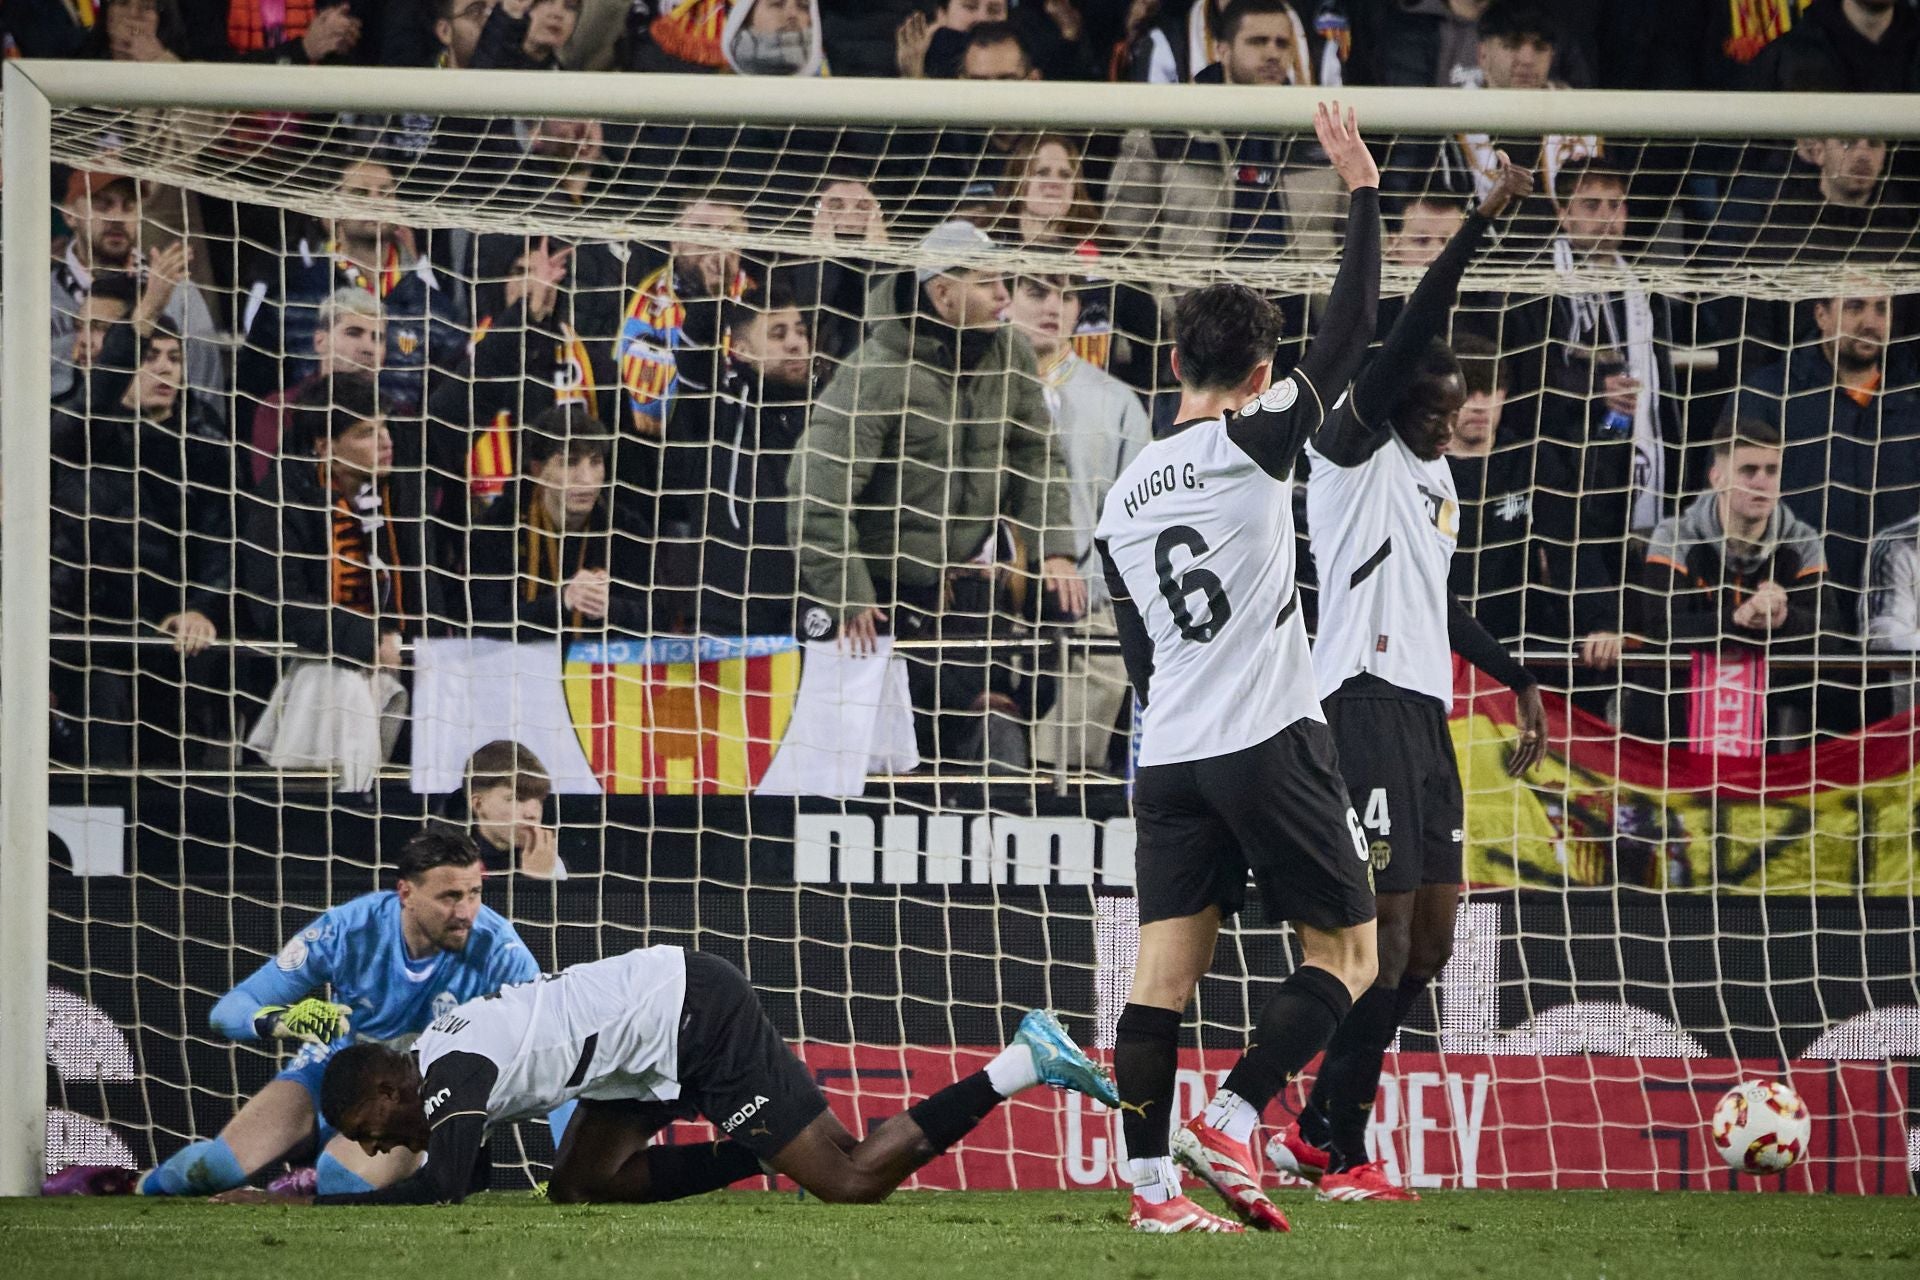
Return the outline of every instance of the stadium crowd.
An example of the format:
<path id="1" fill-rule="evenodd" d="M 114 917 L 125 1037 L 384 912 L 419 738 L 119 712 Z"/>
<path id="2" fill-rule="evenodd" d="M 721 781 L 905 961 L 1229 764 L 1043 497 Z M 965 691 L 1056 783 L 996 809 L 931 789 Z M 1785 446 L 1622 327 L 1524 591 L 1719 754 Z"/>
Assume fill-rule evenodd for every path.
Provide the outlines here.
<path id="1" fill-rule="evenodd" d="M 355 159 L 324 174 L 342 209 L 514 189 L 553 213 L 546 234 L 432 232 L 367 216 L 308 217 L 87 168 L 60 170 L 53 269 L 55 757 L 68 763 L 159 770 L 272 756 L 293 706 L 345 672 L 369 687 L 384 759 L 403 732 L 408 641 L 437 634 L 571 639 L 654 633 L 932 639 L 908 654 L 922 757 L 945 768 L 1125 770 L 1128 703 L 1118 659 L 1097 647 L 1061 673 L 1027 649 L 979 644 L 1059 626 L 1110 635 L 1113 615 L 1088 535 L 1112 479 L 1170 417 L 1177 395 L 1165 333 L 1175 290 L 1126 282 L 1129 256 L 1326 257 L 1344 207 L 1310 136 L 767 129 L 371 116 L 238 121 L 280 149 L 350 139 Z M 1920 372 L 1915 309 L 1857 272 L 1913 254 L 1920 174 L 1912 149 L 1870 139 L 1808 138 L 1760 146 L 1467 136 L 1376 140 L 1385 178 L 1388 264 L 1413 271 L 1433 261 L 1504 151 L 1540 175 L 1503 248 L 1544 268 L 1623 281 L 1600 292 L 1470 294 L 1452 325 L 1469 392 L 1450 450 L 1461 502 L 1454 588 L 1504 644 L 1568 655 L 1538 672 L 1630 733 L 1744 755 L 1862 726 L 1902 694 L 1858 661 L 1863 649 L 1920 651 Z M 1905 0 L 1230 0 L 631 0 L 41 0 L 0 10 L 11 53 L 120 60 L 1204 83 L 1920 91 L 1920 14 Z M 1666 261 L 1741 273 L 1831 263 L 1831 296 L 1801 303 L 1639 285 L 1641 266 Z M 620 185 L 678 206 L 664 243 L 614 242 L 570 229 L 569 212 Z M 1763 713 L 1746 730 L 1687 695 L 1776 654 L 1818 652 L 1834 660 L 1758 678 Z M 817 252 L 771 258 L 734 248 L 774 210 L 801 223 Z M 1056 269 L 997 272 L 977 265 L 996 250 L 1055 255 Z M 1312 297 L 1293 296 L 1282 363 L 1311 330 Z"/>

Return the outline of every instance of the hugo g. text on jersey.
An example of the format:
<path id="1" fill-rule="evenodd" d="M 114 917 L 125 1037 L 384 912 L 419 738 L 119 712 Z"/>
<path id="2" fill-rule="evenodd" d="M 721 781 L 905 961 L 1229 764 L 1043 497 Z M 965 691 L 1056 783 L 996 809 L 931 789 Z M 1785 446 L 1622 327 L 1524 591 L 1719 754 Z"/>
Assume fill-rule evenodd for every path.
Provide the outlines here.
<path id="1" fill-rule="evenodd" d="M 1177 467 L 1171 464 L 1149 471 L 1124 496 L 1124 510 L 1129 517 L 1137 517 L 1153 498 L 1177 489 L 1200 490 L 1205 489 L 1205 482 L 1199 477 L 1195 463 L 1189 462 Z"/>

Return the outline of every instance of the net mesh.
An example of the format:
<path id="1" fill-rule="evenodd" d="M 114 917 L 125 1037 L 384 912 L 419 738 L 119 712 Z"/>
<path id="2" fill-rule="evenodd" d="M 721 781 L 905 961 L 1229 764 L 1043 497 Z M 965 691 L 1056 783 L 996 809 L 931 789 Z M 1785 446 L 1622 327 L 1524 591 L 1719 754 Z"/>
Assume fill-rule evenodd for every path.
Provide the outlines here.
<path id="1" fill-rule="evenodd" d="M 1037 1004 L 1108 1046 L 1135 950 L 1128 696 L 1100 587 L 1078 623 L 1034 562 L 1058 554 L 1090 580 L 1090 516 L 1122 462 L 1171 421 L 1170 304 L 1193 284 L 1238 279 L 1279 299 L 1296 357 L 1337 263 L 1345 197 L 1307 135 L 781 126 L 60 109 L 56 114 L 54 580 L 53 1165 L 89 1158 L 146 1166 L 219 1127 L 282 1066 L 271 1045 L 232 1043 L 209 1024 L 212 1005 L 332 906 L 388 886 L 396 849 L 429 819 L 471 829 L 495 870 L 486 894 L 548 968 L 657 942 L 693 945 L 739 962 L 856 1130 L 965 1072 Z M 1543 170 L 1541 186 L 1471 271 L 1451 328 L 1471 396 L 1459 427 L 1456 590 L 1549 687 L 1555 749 L 1525 781 L 1505 777 L 1512 699 L 1465 676 L 1451 726 L 1467 793 L 1468 881 L 1452 962 L 1400 1038 L 1370 1136 L 1411 1185 L 1726 1186 L 1701 1120 L 1723 1087 L 1754 1073 L 1786 1076 L 1816 1111 L 1815 1149 L 1790 1186 L 1905 1191 L 1920 1018 L 1914 961 L 1913 735 L 1906 707 L 1919 598 L 1920 380 L 1909 346 L 1920 279 L 1912 145 L 1850 140 L 1503 139 L 1440 133 L 1377 139 L 1388 206 L 1383 325 L 1464 215 L 1496 146 Z M 1108 1185 L 1121 1150 L 1111 1116 L 1056 1098 L 1019 1103 L 919 1177 L 933 1187 Z M 1182 1115 L 1228 1070 L 1295 949 L 1254 910 L 1228 932 L 1182 1059 Z M 1731 415 L 1780 428 L 1782 513 L 1737 564 L 1698 555 L 1717 424 Z M 915 309 L 916 272 L 1003 272 L 1023 371 L 985 387 L 954 383 L 946 330 Z M 826 637 L 866 602 L 889 608 L 881 660 L 852 659 Z M 500 1176 L 539 1175 L 551 1146 L 526 1125 Z M 994 243 L 926 240 L 961 215 Z M 1386 818 L 1361 812 L 1380 863 Z"/>

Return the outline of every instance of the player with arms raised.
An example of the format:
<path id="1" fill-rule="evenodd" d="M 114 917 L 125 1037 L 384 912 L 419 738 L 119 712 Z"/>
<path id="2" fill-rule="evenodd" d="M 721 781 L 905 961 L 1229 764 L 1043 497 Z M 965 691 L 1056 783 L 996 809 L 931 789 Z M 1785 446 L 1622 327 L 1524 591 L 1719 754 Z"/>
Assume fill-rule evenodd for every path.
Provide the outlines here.
<path id="1" fill-rule="evenodd" d="M 1464 806 L 1458 769 L 1447 722 L 1453 694 L 1451 650 L 1515 690 L 1522 732 L 1507 765 L 1516 778 L 1532 767 L 1544 751 L 1546 724 L 1534 679 L 1507 654 L 1447 589 L 1457 532 L 1458 501 L 1444 451 L 1466 395 L 1458 361 L 1442 339 L 1465 270 L 1494 219 L 1532 190 L 1532 174 L 1502 156 L 1493 189 L 1431 265 L 1379 350 L 1309 445 L 1308 525 L 1321 588 L 1315 668 L 1349 796 L 1369 833 L 1377 893 L 1379 973 L 1330 1043 L 1309 1103 L 1297 1122 L 1268 1146 L 1276 1165 L 1318 1181 L 1322 1200 L 1415 1200 L 1366 1159 L 1365 1135 L 1386 1051 L 1400 1022 L 1450 955 L 1463 869 Z"/>
<path id="2" fill-rule="evenodd" d="M 1262 1229 L 1285 1230 L 1287 1222 L 1254 1181 L 1249 1141 L 1262 1108 L 1323 1046 L 1375 973 L 1374 908 L 1365 855 L 1320 707 L 1296 587 L 1291 475 L 1303 444 L 1359 367 L 1375 323 L 1380 267 L 1378 172 L 1352 118 L 1319 107 L 1315 133 L 1351 193 L 1342 261 L 1317 335 L 1299 365 L 1283 381 L 1270 382 L 1280 318 L 1272 304 L 1240 284 L 1212 285 L 1184 296 L 1176 314 L 1174 368 L 1183 392 L 1176 427 L 1139 453 L 1106 498 L 1095 538 L 1114 600 L 1124 659 L 1144 713 L 1134 801 L 1140 942 L 1129 1002 L 1119 1018 L 1114 1057 L 1132 1187 L 1131 1226 L 1150 1232 L 1241 1231 L 1241 1225 L 1203 1210 L 1184 1195 L 1169 1146 L 1178 1038 L 1183 1012 L 1211 961 L 1221 920 L 1241 909 L 1251 869 L 1269 918 L 1294 922 L 1305 960 L 1261 1009 L 1252 1042 L 1206 1110 L 1170 1139 L 1181 1160 L 1217 1189 L 1241 1218 Z"/>
<path id="3" fill-rule="evenodd" d="M 964 1137 L 1005 1099 L 1043 1083 L 1074 1090 L 1116 1106 L 1111 1082 L 1044 1010 L 1027 1014 L 1014 1040 L 983 1069 L 924 1099 L 856 1141 L 832 1113 L 811 1072 L 780 1038 L 743 974 L 722 959 L 672 946 L 655 946 L 580 965 L 460 1006 L 434 1022 L 410 1053 L 359 1045 L 334 1056 L 323 1084 L 323 1110 L 332 1123 L 371 1154 L 404 1148 L 428 1153 L 422 1169 L 391 1187 L 358 1195 L 317 1197 L 324 1204 L 458 1203 L 472 1189 L 489 1129 L 579 1100 L 579 1108 L 556 1155 L 548 1195 L 558 1202 L 649 1202 L 714 1190 L 769 1168 L 830 1203 L 871 1203 L 884 1199 L 908 1176 Z M 712 1121 L 724 1136 L 721 1142 L 651 1148 L 650 1139 L 671 1121 L 697 1114 Z M 223 1200 L 251 1201 L 258 1195 L 233 1192 Z"/>
<path id="4" fill-rule="evenodd" d="M 352 1039 L 407 1043 L 439 1015 L 463 1001 L 536 976 L 540 969 L 509 922 L 481 903 L 483 868 L 480 852 L 464 834 L 427 831 L 410 839 L 398 856 L 396 888 L 364 895 L 326 911 L 215 1005 L 210 1020 L 216 1030 L 237 1041 L 277 1038 L 305 1042 L 276 1077 L 242 1107 L 214 1139 L 193 1142 L 136 1181 L 131 1172 L 99 1166 L 74 1166 L 49 1179 L 46 1194 L 206 1195 L 241 1186 L 258 1170 L 317 1133 L 322 1150 L 315 1175 L 319 1191 L 342 1192 L 385 1184 L 408 1173 L 416 1160 L 409 1152 L 371 1159 L 321 1120 L 321 1080 L 330 1057 Z"/>

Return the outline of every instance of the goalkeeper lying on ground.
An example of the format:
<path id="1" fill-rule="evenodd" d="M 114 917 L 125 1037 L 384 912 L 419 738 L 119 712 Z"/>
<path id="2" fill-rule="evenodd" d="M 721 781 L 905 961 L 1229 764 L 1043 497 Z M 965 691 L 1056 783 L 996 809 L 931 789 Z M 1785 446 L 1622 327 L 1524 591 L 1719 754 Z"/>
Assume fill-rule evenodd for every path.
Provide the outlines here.
<path id="1" fill-rule="evenodd" d="M 241 1186 L 260 1169 L 316 1135 L 321 1152 L 316 1169 L 317 1189 L 325 1194 L 364 1191 L 396 1181 L 414 1169 L 419 1157 L 405 1150 L 371 1156 L 339 1137 L 321 1115 L 322 1076 L 332 1054 L 354 1041 L 407 1044 L 437 1017 L 465 1001 L 538 976 L 538 966 L 509 922 L 480 903 L 483 869 L 480 852 L 464 834 L 435 831 L 414 836 L 399 853 L 396 889 L 370 893 L 328 910 L 219 1002 L 211 1013 L 212 1027 L 234 1040 L 249 1041 L 268 1037 L 304 1041 L 275 1078 L 245 1104 L 214 1140 L 195 1141 L 140 1178 L 125 1170 L 100 1166 L 73 1166 L 48 1179 L 43 1194 L 205 1195 Z M 557 1144 L 565 1116 L 554 1116 Z"/>
<path id="2" fill-rule="evenodd" d="M 781 1039 L 742 973 L 722 959 L 673 946 L 657 946 L 578 965 L 461 1006 L 435 1021 L 409 1053 L 367 1044 L 344 1049 L 327 1066 L 322 1093 L 325 1117 L 370 1154 L 426 1150 L 426 1165 L 393 1186 L 356 1195 L 319 1195 L 320 1204 L 458 1203 L 484 1173 L 483 1148 L 491 1128 L 580 1102 L 555 1159 L 549 1194 L 557 1202 L 638 1202 L 666 1200 L 713 1190 L 770 1169 L 828 1202 L 874 1203 L 977 1126 L 1005 1099 L 1043 1083 L 1084 1093 L 1114 1107 L 1119 1100 L 1108 1077 L 1044 1010 L 1028 1013 L 1012 1042 L 982 1069 L 920 1101 L 856 1140 L 834 1116 L 812 1073 Z M 721 1141 L 649 1147 L 652 1137 L 673 1120 L 696 1115 L 714 1122 Z M 235 1204 L 267 1198 L 249 1189 L 218 1197 Z"/>

